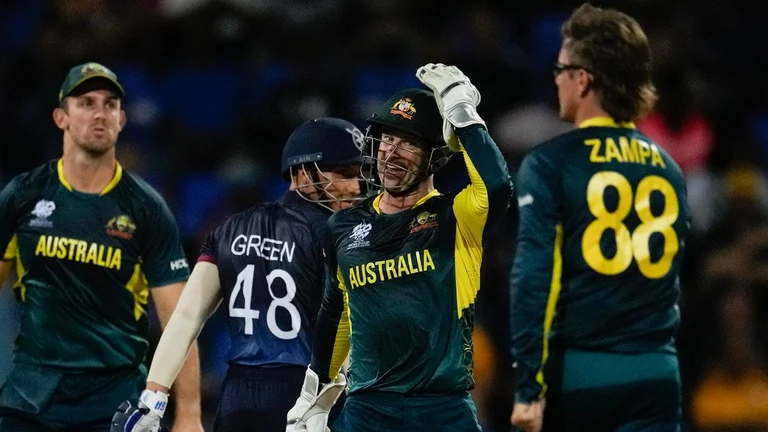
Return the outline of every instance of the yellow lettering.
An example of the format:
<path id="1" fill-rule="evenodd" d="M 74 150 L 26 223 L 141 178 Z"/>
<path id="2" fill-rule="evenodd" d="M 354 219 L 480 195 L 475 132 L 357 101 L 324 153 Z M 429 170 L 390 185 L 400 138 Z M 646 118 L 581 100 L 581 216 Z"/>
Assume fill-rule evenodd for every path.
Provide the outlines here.
<path id="1" fill-rule="evenodd" d="M 425 271 L 429 268 L 430 268 L 435 271 L 435 266 L 432 258 L 428 249 L 423 250 L 424 271 Z"/>
<path id="2" fill-rule="evenodd" d="M 55 237 L 51 236 L 47 238 L 45 254 L 44 255 L 48 257 L 54 257 L 55 255 L 55 251 L 57 243 L 58 237 Z"/>
<path id="3" fill-rule="evenodd" d="M 365 265 L 360 265 L 355 267 L 355 274 L 357 279 L 358 285 L 362 287 L 363 286 L 367 285 L 367 279 L 365 273 Z"/>
<path id="4" fill-rule="evenodd" d="M 75 261 L 82 262 L 86 262 L 86 257 L 87 243 L 83 241 L 78 241 L 76 254 L 75 257 Z"/>
<path id="5" fill-rule="evenodd" d="M 45 251 L 46 237 L 45 235 L 41 235 L 38 241 L 38 243 L 36 247 L 35 254 L 36 256 L 41 255 L 45 256 Z"/>
<path id="6" fill-rule="evenodd" d="M 387 279 L 397 278 L 397 273 L 394 259 L 388 259 L 385 261 L 385 265 L 387 274 Z"/>
<path id="7" fill-rule="evenodd" d="M 380 280 L 381 281 L 385 280 L 384 274 L 383 272 L 383 268 L 385 261 L 381 260 L 375 262 L 378 268 Z"/>
<path id="8" fill-rule="evenodd" d="M 69 249 L 67 257 L 68 260 L 72 260 L 74 255 L 75 250 L 78 243 L 79 242 L 75 239 L 70 239 L 69 244 Z"/>
<path id="9" fill-rule="evenodd" d="M 590 162 L 597 163 L 605 163 L 605 158 L 599 155 L 600 145 L 601 147 L 601 141 L 598 139 L 590 139 L 584 141 L 584 144 L 592 147 L 590 155 Z"/>
<path id="10" fill-rule="evenodd" d="M 619 144 L 621 148 L 623 160 L 625 162 L 639 163 L 638 147 L 636 139 L 633 138 L 631 141 L 631 146 L 626 136 L 619 136 Z"/>
<path id="11" fill-rule="evenodd" d="M 66 256 L 66 246 L 68 242 L 68 239 L 64 238 L 60 238 L 58 242 L 57 247 L 56 258 L 61 259 L 65 258 Z"/>
<path id="12" fill-rule="evenodd" d="M 97 244 L 93 243 L 92 243 L 88 249 L 87 256 L 84 262 L 87 263 L 96 263 L 98 258 L 97 257 Z"/>
<path id="13" fill-rule="evenodd" d="M 375 283 L 377 280 L 376 281 L 375 264 L 372 262 L 370 262 L 366 264 L 366 270 L 368 274 L 368 283 L 371 284 Z"/>
<path id="14" fill-rule="evenodd" d="M 424 271 L 422 264 L 421 257 L 419 252 L 418 252 L 415 254 L 418 268 L 419 273 L 420 272 Z"/>
<path id="15" fill-rule="evenodd" d="M 408 265 L 410 274 L 416 273 L 420 271 L 416 268 L 414 268 L 412 260 L 412 255 L 410 252 L 407 256 Z"/>
<path id="16" fill-rule="evenodd" d="M 614 158 L 619 162 L 624 162 L 618 148 L 615 143 L 614 139 L 609 137 L 610 138 L 606 138 L 606 145 L 605 158 L 606 162 L 611 162 Z"/>
<path id="17" fill-rule="evenodd" d="M 354 288 L 358 287 L 357 278 L 356 280 L 355 272 L 354 268 L 350 268 L 349 273 L 350 287 L 354 289 Z"/>
<path id="18" fill-rule="evenodd" d="M 404 256 L 403 257 L 402 255 L 398 257 L 398 277 L 404 276 L 403 275 L 403 274 L 407 275 L 411 274 L 408 271 L 407 265 Z"/>
<path id="19" fill-rule="evenodd" d="M 104 255 L 105 249 L 104 245 L 99 245 L 98 248 L 98 258 L 96 264 L 105 268 L 107 264 L 104 259 Z"/>
<path id="20" fill-rule="evenodd" d="M 645 142 L 641 140 L 638 140 L 638 141 L 640 148 L 639 152 L 640 156 L 640 163 L 645 164 L 646 164 L 646 159 L 651 155 L 651 151 L 649 145 Z"/>
<path id="21" fill-rule="evenodd" d="M 117 248 L 118 249 L 115 249 L 110 262 L 109 267 L 118 270 L 120 270 L 121 266 L 121 249 Z"/>
<path id="22" fill-rule="evenodd" d="M 651 162 L 653 167 L 657 165 L 657 162 L 662 168 L 666 168 L 665 164 L 658 148 L 655 144 L 651 144 L 652 160 Z"/>

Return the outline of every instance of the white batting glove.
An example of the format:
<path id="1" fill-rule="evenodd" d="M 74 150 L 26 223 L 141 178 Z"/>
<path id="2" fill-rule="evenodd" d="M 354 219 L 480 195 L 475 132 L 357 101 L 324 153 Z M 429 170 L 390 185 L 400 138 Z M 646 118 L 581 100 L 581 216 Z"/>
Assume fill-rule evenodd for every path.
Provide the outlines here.
<path id="1" fill-rule="evenodd" d="M 308 367 L 301 393 L 295 404 L 288 412 L 286 432 L 329 432 L 327 425 L 329 412 L 346 387 L 346 378 L 340 373 L 335 382 L 326 384 L 321 383 L 317 374 Z"/>
<path id="2" fill-rule="evenodd" d="M 418 79 L 433 91 L 438 108 L 444 120 L 443 129 L 443 137 L 451 150 L 460 151 L 460 145 L 454 129 L 465 127 L 475 124 L 480 124 L 486 127 L 484 120 L 479 116 L 476 109 L 481 100 L 480 92 L 457 67 L 430 63 L 419 68 L 416 73 Z"/>
<path id="3" fill-rule="evenodd" d="M 160 423 L 168 403 L 168 395 L 160 391 L 152 391 L 144 389 L 135 408 L 129 402 L 125 402 L 119 407 L 112 420 L 111 428 L 111 432 L 157 432 L 162 430 Z"/>

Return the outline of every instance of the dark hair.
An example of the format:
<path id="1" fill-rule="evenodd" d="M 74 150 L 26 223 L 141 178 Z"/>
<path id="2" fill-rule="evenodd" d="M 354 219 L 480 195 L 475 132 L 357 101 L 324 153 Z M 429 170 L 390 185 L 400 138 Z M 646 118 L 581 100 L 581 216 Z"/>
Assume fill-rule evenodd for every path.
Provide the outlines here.
<path id="1" fill-rule="evenodd" d="M 657 99 L 657 94 L 651 78 L 651 54 L 648 38 L 636 20 L 621 12 L 611 9 L 602 9 L 585 3 L 575 10 L 562 27 L 563 46 L 570 56 L 572 62 L 589 70 L 595 77 L 594 85 L 603 109 L 609 113 L 615 120 L 622 122 L 635 120 L 644 117 L 653 107 Z"/>

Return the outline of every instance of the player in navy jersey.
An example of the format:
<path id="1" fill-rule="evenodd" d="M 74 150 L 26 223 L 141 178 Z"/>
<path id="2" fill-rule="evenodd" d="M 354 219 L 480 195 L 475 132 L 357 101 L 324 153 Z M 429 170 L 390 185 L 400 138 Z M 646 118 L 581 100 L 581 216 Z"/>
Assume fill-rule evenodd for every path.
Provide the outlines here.
<path id="1" fill-rule="evenodd" d="M 260 204 L 231 217 L 208 236 L 192 274 L 187 289 L 161 338 L 149 373 L 147 390 L 167 393 L 175 379 L 189 348 L 207 319 L 222 301 L 229 312 L 228 326 L 232 343 L 228 357 L 229 367 L 222 389 L 214 427 L 215 431 L 283 431 L 286 415 L 302 385 L 305 370 L 310 358 L 315 323 L 323 294 L 323 262 L 321 238 L 326 222 L 333 211 L 348 207 L 361 197 L 360 164 L 363 133 L 350 123 L 337 118 L 320 118 L 303 123 L 289 137 L 283 152 L 283 177 L 291 182 L 291 190 L 275 202 Z M 147 428 L 123 428 L 132 431 L 151 430 Z M 151 409 L 144 417 L 153 415 Z"/>

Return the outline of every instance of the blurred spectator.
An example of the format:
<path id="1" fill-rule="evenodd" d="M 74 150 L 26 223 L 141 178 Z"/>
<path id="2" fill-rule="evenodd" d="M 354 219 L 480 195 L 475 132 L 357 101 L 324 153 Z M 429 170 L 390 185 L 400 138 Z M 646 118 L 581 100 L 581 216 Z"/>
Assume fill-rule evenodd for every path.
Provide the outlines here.
<path id="1" fill-rule="evenodd" d="M 765 370 L 764 358 L 755 349 L 756 344 L 752 300 L 746 291 L 738 287 L 730 287 L 722 296 L 719 318 L 722 325 L 718 333 L 721 343 L 714 348 L 720 351 L 715 361 L 708 370 L 693 396 L 693 419 L 700 432 L 736 431 L 745 432 L 755 432 L 768 430 L 768 375 Z"/>

